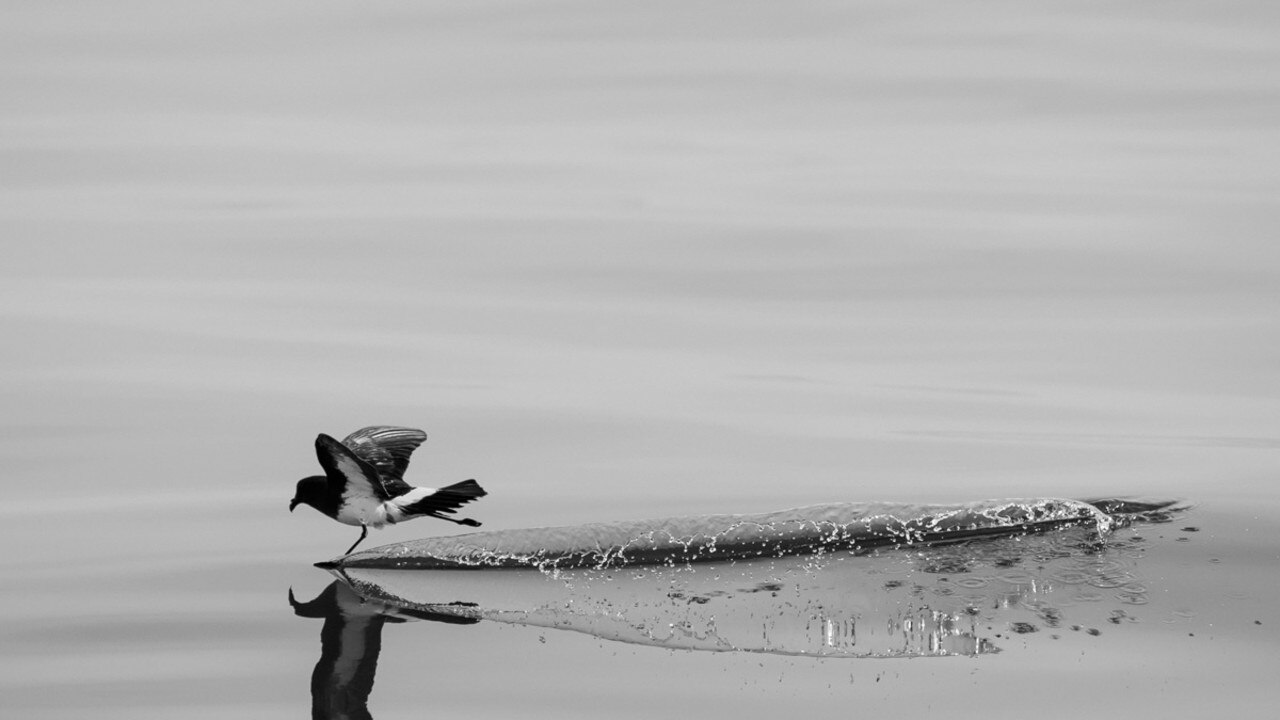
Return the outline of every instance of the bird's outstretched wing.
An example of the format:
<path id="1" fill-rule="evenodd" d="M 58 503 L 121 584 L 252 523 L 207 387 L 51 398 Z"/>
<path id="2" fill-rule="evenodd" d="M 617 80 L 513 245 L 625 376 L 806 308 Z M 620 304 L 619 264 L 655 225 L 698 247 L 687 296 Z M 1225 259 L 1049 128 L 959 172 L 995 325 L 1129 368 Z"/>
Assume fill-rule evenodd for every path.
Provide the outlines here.
<path id="1" fill-rule="evenodd" d="M 407 485 L 398 492 L 391 486 L 401 484 L 412 453 L 427 439 L 427 434 L 421 430 L 406 427 L 384 426 L 369 426 L 353 432 L 342 441 L 343 445 L 352 451 L 355 455 L 375 468 L 394 496 L 408 490 Z"/>
<path id="2" fill-rule="evenodd" d="M 329 480 L 331 491 L 346 500 L 365 497 L 385 501 L 391 497 L 376 469 L 330 436 L 322 433 L 316 439 L 317 457 Z"/>

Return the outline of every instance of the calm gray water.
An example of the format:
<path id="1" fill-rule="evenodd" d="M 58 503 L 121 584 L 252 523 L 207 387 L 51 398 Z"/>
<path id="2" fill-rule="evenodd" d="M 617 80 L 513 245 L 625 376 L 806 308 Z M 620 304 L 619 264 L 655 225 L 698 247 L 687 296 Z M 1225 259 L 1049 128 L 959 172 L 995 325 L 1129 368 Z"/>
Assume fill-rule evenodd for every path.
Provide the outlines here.
<path id="1" fill-rule="evenodd" d="M 1183 498 L 1195 507 L 1174 523 L 1144 528 L 1141 558 L 1113 552 L 1150 599 L 1115 622 L 1001 638 L 999 653 L 889 660 L 676 650 L 515 623 L 385 622 L 369 711 L 388 717 L 739 717 L 860 712 L 990 718 L 1128 713 L 1188 717 L 1274 708 L 1280 621 L 1270 611 L 1280 590 L 1280 200 L 1280 12 L 1269 3 L 921 3 L 174 3 L 7 3 L 0 24 L 0 455 L 7 493 L 0 507 L 0 715 L 31 718 L 303 717 L 324 625 L 290 606 L 320 596 L 333 578 L 310 564 L 339 554 L 358 533 L 305 508 L 287 513 L 294 480 L 317 472 L 312 439 L 379 423 L 423 427 L 431 436 L 407 474 L 418 485 L 478 478 L 491 493 L 471 513 L 490 530 L 709 513 L 748 513 L 839 501 L 953 502 L 1014 496 Z M 368 547 L 454 531 L 424 519 L 371 534 Z"/>

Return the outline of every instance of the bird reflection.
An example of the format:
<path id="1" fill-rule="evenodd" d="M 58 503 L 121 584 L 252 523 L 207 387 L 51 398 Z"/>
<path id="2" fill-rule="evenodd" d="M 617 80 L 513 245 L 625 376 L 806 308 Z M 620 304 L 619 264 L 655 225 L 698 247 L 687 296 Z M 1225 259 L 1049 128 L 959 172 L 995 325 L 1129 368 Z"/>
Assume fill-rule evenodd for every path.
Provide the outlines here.
<path id="1" fill-rule="evenodd" d="M 312 718 L 316 720 L 359 719 L 372 718 L 367 705 L 374 682 L 384 624 L 421 620 L 460 624 L 475 624 L 477 619 L 425 612 L 402 608 L 360 597 L 344 583 L 335 580 L 310 602 L 299 602 L 290 588 L 289 601 L 298 617 L 324 619 L 321 635 L 321 656 L 314 669 L 311 680 Z"/>

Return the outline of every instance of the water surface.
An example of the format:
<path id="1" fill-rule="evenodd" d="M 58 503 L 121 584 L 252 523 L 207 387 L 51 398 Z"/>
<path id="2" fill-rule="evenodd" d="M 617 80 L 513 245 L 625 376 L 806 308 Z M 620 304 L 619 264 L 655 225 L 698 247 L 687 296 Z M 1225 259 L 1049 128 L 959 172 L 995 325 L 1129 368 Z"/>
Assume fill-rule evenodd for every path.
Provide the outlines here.
<path id="1" fill-rule="evenodd" d="M 1153 529 L 1133 571 L 1152 601 L 1095 635 L 1063 629 L 1000 638 L 1001 652 L 941 658 L 851 659 L 674 650 L 513 623 L 386 622 L 368 709 L 377 717 L 741 716 L 862 711 L 996 718 L 1067 706 L 1073 714 L 1258 714 L 1275 706 L 1277 556 L 1280 308 L 1279 29 L 1272 5 L 1244 2 L 1117 7 L 1012 3 L 641 3 L 618 7 L 505 2 L 417 3 L 8 3 L 0 29 L 0 391 L 3 463 L 0 710 L 24 718 L 296 717 L 310 709 L 323 623 L 294 614 L 333 580 L 310 564 L 347 548 L 357 532 L 312 512 L 286 512 L 294 481 L 317 471 L 311 440 L 373 424 L 410 424 L 431 434 L 406 476 L 424 486 L 476 477 L 490 492 L 474 514 L 492 531 L 684 515 L 758 513 L 828 502 L 966 502 L 990 497 L 1180 497 L 1194 505 L 1183 521 Z M 453 532 L 424 520 L 374 533 L 371 545 Z"/>

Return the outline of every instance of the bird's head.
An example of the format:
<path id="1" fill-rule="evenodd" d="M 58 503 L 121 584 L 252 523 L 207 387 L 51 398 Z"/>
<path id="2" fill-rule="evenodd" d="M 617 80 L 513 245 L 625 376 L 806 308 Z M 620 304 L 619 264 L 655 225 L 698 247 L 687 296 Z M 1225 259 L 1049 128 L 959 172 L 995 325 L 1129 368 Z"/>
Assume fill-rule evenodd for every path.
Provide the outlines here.
<path id="1" fill-rule="evenodd" d="M 298 480 L 294 497 L 290 502 L 289 508 L 291 512 L 300 504 L 305 504 L 317 507 L 317 502 L 324 494 L 327 487 L 327 479 L 323 476 L 311 476 Z"/>

